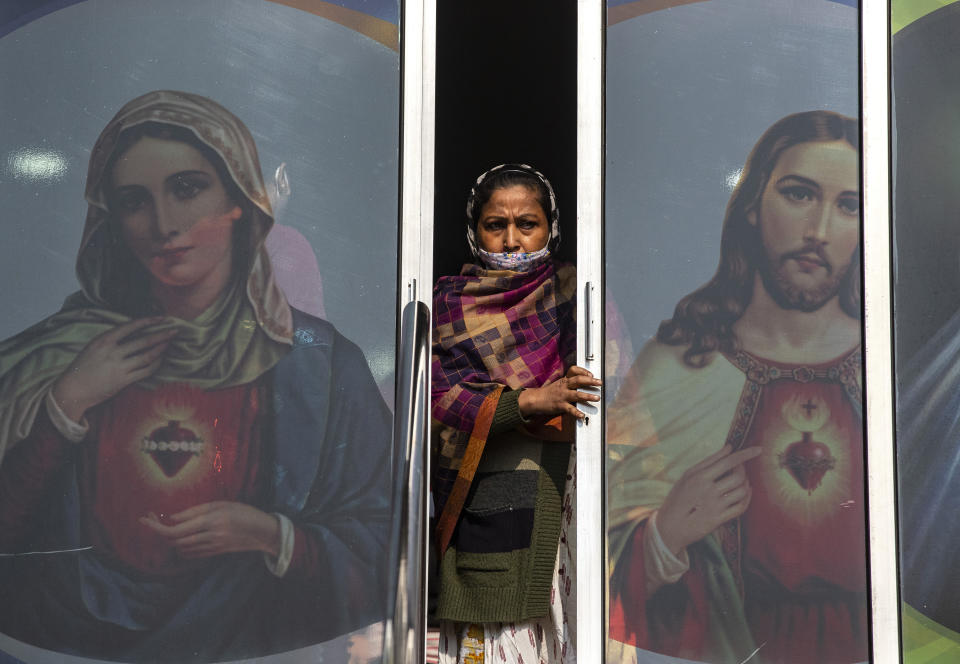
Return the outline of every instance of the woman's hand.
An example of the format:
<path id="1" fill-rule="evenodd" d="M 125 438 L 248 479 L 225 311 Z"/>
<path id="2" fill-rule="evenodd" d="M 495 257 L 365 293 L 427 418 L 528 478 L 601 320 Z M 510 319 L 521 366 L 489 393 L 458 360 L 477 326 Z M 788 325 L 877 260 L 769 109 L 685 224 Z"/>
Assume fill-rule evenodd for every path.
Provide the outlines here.
<path id="1" fill-rule="evenodd" d="M 88 343 L 54 384 L 52 391 L 53 397 L 64 412 L 72 420 L 79 423 L 87 410 L 105 401 L 126 387 L 151 375 L 158 369 L 162 361 L 162 356 L 169 343 L 178 334 L 176 329 L 138 335 L 142 330 L 163 321 L 165 317 L 140 318 L 120 325 L 97 336 Z"/>
<path id="2" fill-rule="evenodd" d="M 752 493 L 743 464 L 761 453 L 760 447 L 751 447 L 732 453 L 730 445 L 725 445 L 721 450 L 688 469 L 670 491 L 656 515 L 656 525 L 662 540 L 674 555 L 678 555 L 689 545 L 705 537 L 726 522 L 743 514 L 748 507 Z"/>
<path id="3" fill-rule="evenodd" d="M 166 539 L 183 558 L 204 558 L 233 552 L 252 551 L 261 551 L 275 557 L 280 553 L 280 525 L 277 517 L 244 503 L 224 501 L 216 501 L 195 506 L 168 517 L 169 525 L 165 524 L 153 513 L 141 518 L 139 522 Z"/>
<path id="4" fill-rule="evenodd" d="M 521 414 L 525 417 L 544 415 L 550 416 L 568 414 L 580 419 L 587 415 L 573 404 L 600 401 L 600 395 L 577 390 L 584 388 L 600 388 L 601 381 L 593 377 L 592 373 L 583 367 L 573 366 L 567 371 L 566 376 L 539 388 L 525 388 L 518 397 L 518 404 Z"/>

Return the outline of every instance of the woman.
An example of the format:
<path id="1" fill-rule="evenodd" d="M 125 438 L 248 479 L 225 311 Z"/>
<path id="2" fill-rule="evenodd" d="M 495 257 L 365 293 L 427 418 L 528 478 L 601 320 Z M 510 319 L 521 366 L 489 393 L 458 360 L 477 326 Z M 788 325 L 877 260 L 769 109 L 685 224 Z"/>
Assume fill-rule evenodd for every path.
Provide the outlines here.
<path id="1" fill-rule="evenodd" d="M 184 661 L 250 657 L 316 643 L 373 621 L 384 600 L 384 546 L 389 525 L 388 501 L 390 418 L 360 350 L 326 322 L 291 309 L 275 284 L 263 243 L 273 221 L 252 136 L 238 118 L 207 98 L 180 92 L 156 91 L 127 103 L 104 129 L 91 154 L 86 190 L 89 209 L 76 266 L 82 290 L 69 298 L 61 311 L 0 345 L 0 490 L 1 589 L 0 632 L 52 650 L 115 659 Z M 41 550 L 48 555 L 15 555 Z"/>
<path id="2" fill-rule="evenodd" d="M 503 164 L 479 176 L 467 202 L 467 239 L 478 264 L 465 264 L 459 276 L 440 278 L 434 290 L 434 323 L 432 411 L 439 428 L 433 490 L 439 516 L 437 526 L 441 578 L 437 617 L 442 620 L 441 662 L 494 661 L 560 662 L 573 647 L 572 557 L 566 535 L 573 517 L 572 420 L 586 416 L 575 404 L 598 401 L 600 396 L 579 390 L 601 385 L 588 370 L 575 366 L 574 310 L 576 285 L 574 267 L 557 263 L 554 257 L 560 239 L 555 195 L 548 181 L 529 165 Z"/>

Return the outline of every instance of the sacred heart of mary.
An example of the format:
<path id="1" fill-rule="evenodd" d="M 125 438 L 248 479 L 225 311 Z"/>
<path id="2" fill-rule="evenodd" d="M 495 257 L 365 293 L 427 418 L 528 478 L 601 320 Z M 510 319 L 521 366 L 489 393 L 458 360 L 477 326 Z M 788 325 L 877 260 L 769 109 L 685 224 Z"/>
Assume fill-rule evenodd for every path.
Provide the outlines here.
<path id="1" fill-rule="evenodd" d="M 828 445 L 815 439 L 814 435 L 829 420 L 830 410 L 823 400 L 816 398 L 805 398 L 797 396 L 785 402 L 782 408 L 783 416 L 791 427 L 801 435 L 801 439 L 788 445 L 784 451 L 778 455 L 780 467 L 785 468 L 797 482 L 809 495 L 819 487 L 826 473 L 835 467 L 836 462 Z"/>
<path id="2" fill-rule="evenodd" d="M 200 455 L 204 447 L 204 442 L 189 428 L 182 427 L 179 420 L 169 420 L 167 425 L 155 429 L 141 441 L 141 450 L 151 456 L 167 477 L 172 478 L 183 468 L 192 457 Z"/>

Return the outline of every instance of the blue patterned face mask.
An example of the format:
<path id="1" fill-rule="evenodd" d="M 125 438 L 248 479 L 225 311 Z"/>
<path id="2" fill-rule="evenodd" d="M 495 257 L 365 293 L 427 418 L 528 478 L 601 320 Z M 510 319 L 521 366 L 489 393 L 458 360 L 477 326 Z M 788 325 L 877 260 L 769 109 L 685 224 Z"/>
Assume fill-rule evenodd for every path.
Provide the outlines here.
<path id="1" fill-rule="evenodd" d="M 509 270 L 519 272 L 528 272 L 543 264 L 549 260 L 551 254 L 548 246 L 535 252 L 513 252 L 491 253 L 478 247 L 478 254 L 481 261 L 487 269 L 496 270 Z"/>

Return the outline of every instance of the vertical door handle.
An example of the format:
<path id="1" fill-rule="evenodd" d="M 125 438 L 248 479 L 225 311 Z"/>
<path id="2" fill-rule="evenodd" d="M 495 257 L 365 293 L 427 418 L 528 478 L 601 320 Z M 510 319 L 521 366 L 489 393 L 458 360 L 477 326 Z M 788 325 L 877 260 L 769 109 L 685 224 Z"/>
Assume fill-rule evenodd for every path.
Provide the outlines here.
<path id="1" fill-rule="evenodd" d="M 425 656 L 427 547 L 428 527 L 427 509 L 429 466 L 428 444 L 429 412 L 429 349 L 430 327 L 429 310 L 424 303 L 414 300 L 405 306 L 402 313 L 400 350 L 394 434 L 394 443 L 397 448 L 390 557 L 391 584 L 384 638 L 383 656 L 385 664 L 411 664 L 423 662 Z M 411 281 L 411 291 L 415 293 L 415 281 Z"/>
<path id="2" fill-rule="evenodd" d="M 584 312 L 584 337 L 585 359 L 592 362 L 595 358 L 594 347 L 594 336 L 593 334 L 594 320 L 593 321 L 595 306 L 593 301 L 594 295 L 594 288 L 592 282 L 588 281 L 585 285 Z"/>

